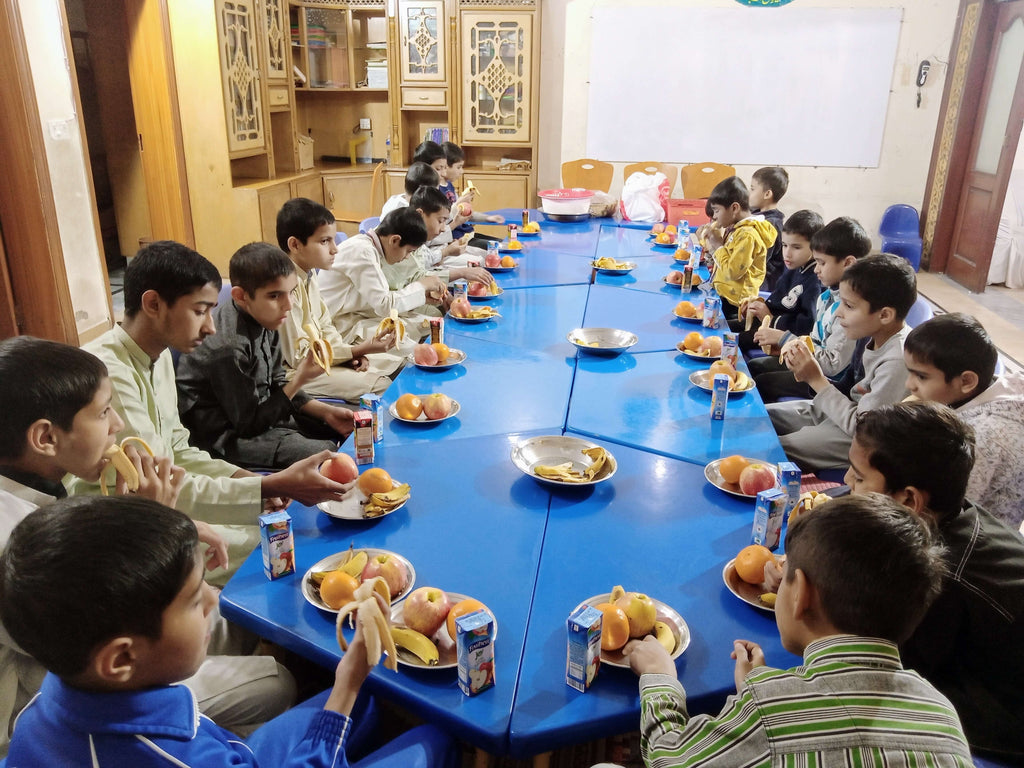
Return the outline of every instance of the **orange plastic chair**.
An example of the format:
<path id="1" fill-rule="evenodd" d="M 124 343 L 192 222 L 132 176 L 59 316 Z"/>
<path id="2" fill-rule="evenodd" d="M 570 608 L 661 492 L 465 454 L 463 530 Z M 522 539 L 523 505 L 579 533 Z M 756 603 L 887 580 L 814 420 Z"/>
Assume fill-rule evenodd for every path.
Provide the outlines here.
<path id="1" fill-rule="evenodd" d="M 584 158 L 563 163 L 561 167 L 562 183 L 565 188 L 585 188 L 590 190 L 608 192 L 612 183 L 614 172 L 614 168 L 612 164 L 602 161 Z"/>
<path id="2" fill-rule="evenodd" d="M 735 168 L 731 166 L 712 162 L 692 163 L 681 168 L 681 180 L 684 197 L 688 199 L 698 199 L 707 198 L 717 183 L 736 174 Z"/>
<path id="3" fill-rule="evenodd" d="M 639 172 L 653 175 L 658 172 L 662 173 L 666 176 L 669 186 L 669 196 L 671 196 L 676 184 L 678 170 L 675 166 L 667 164 L 654 162 L 648 162 L 644 163 L 634 163 L 625 166 L 623 170 L 623 181 L 627 180 L 633 174 Z"/>

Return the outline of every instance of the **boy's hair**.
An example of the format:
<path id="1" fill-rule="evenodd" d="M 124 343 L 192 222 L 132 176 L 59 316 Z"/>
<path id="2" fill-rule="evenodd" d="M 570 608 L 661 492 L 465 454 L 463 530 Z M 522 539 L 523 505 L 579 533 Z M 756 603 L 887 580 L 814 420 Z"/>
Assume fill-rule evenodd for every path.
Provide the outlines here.
<path id="1" fill-rule="evenodd" d="M 871 238 L 861 225 L 853 218 L 844 216 L 832 220 L 816 233 L 811 242 L 811 247 L 814 252 L 832 257 L 837 260 L 841 260 L 851 255 L 858 259 L 868 256 L 872 248 Z"/>
<path id="2" fill-rule="evenodd" d="M 448 165 L 452 165 L 457 162 L 465 162 L 465 154 L 463 150 L 459 145 L 449 141 L 441 143 L 441 146 L 444 151 Z"/>
<path id="3" fill-rule="evenodd" d="M 985 391 L 992 383 L 998 357 L 998 351 L 984 327 L 972 316 L 962 313 L 949 313 L 936 316 L 913 329 L 905 340 L 904 351 L 909 353 L 918 361 L 933 366 L 942 372 L 947 383 L 966 371 L 972 371 L 979 377 L 977 392 Z"/>
<path id="4" fill-rule="evenodd" d="M 93 400 L 101 382 L 108 374 L 105 364 L 93 355 L 81 349 L 60 343 L 27 336 L 19 336 L 0 341 L 0 426 L 0 462 L 18 460 L 26 448 L 26 434 L 30 425 L 39 419 L 47 419 L 64 431 L 70 431 L 76 414 Z"/>
<path id="5" fill-rule="evenodd" d="M 291 275 L 295 272 L 295 266 L 287 254 L 278 247 L 266 242 L 254 242 L 240 247 L 231 258 L 229 265 L 229 277 L 231 285 L 241 287 L 249 297 L 254 298 L 257 290 L 277 279 Z"/>
<path id="6" fill-rule="evenodd" d="M 276 234 L 279 247 L 285 252 L 289 252 L 288 241 L 290 237 L 296 237 L 304 246 L 320 227 L 334 223 L 335 218 L 332 212 L 321 204 L 306 198 L 294 198 L 287 201 L 278 212 L 276 222 Z"/>
<path id="7" fill-rule="evenodd" d="M 910 402 L 884 406 L 859 414 L 853 437 L 867 454 L 870 466 L 884 477 L 887 491 L 891 492 L 912 486 L 928 494 L 928 508 L 942 519 L 956 516 L 961 509 L 975 458 L 975 437 L 973 428 L 965 422 L 948 406 L 932 402 Z"/>
<path id="8" fill-rule="evenodd" d="M 215 265 L 194 250 L 174 241 L 156 241 L 141 248 L 126 268 L 124 276 L 124 313 L 126 317 L 133 317 L 141 310 L 143 293 L 153 289 L 166 304 L 172 305 L 180 298 L 212 283 L 219 290 L 222 284 L 222 279 Z"/>
<path id="9" fill-rule="evenodd" d="M 871 493 L 835 498 L 819 508 L 801 515 L 790 524 L 785 543 L 787 558 L 787 583 L 793 580 L 796 568 L 802 570 L 819 595 L 821 607 L 830 623 L 843 633 L 880 638 L 899 643 L 909 637 L 941 589 L 944 570 L 942 547 L 933 535 L 927 522 L 902 505 L 882 494 Z"/>
<path id="10" fill-rule="evenodd" d="M 422 186 L 429 186 L 438 187 L 440 183 L 440 177 L 437 171 L 431 167 L 429 163 L 417 161 L 410 166 L 405 177 L 404 185 L 405 193 L 411 196 Z"/>
<path id="11" fill-rule="evenodd" d="M 376 228 L 376 232 L 380 237 L 384 237 L 397 234 L 401 238 L 400 245 L 418 247 L 424 244 L 427 239 L 427 230 L 421 214 L 414 208 L 410 206 L 406 206 L 390 211 L 381 221 Z"/>
<path id="12" fill-rule="evenodd" d="M 872 255 L 858 260 L 843 272 L 840 282 L 847 283 L 854 292 L 868 303 L 871 313 L 877 312 L 885 307 L 892 307 L 900 320 L 905 318 L 917 299 L 916 274 L 913 268 L 905 258 L 890 253 L 881 253 Z"/>
<path id="13" fill-rule="evenodd" d="M 31 512 L 14 530 L 0 559 L 0 619 L 17 643 L 51 672 L 66 679 L 82 674 L 99 645 L 120 635 L 139 635 L 157 640 L 162 634 L 162 613 L 180 592 L 196 564 L 197 531 L 193 522 L 184 514 L 142 497 L 77 496 L 65 498 Z"/>
<path id="14" fill-rule="evenodd" d="M 749 192 L 743 181 L 737 176 L 731 176 L 715 185 L 708 199 L 709 204 L 728 207 L 735 203 L 740 204 L 741 210 L 749 210 Z"/>
<path id="15" fill-rule="evenodd" d="M 428 140 L 418 145 L 414 151 L 413 158 L 413 162 L 423 162 L 430 165 L 437 160 L 446 157 L 445 150 L 436 142 Z"/>
<path id="16" fill-rule="evenodd" d="M 440 191 L 437 186 L 422 186 L 412 194 L 408 207 L 414 210 L 419 209 L 428 215 L 437 213 L 443 210 L 450 210 L 451 204 L 443 192 Z"/>
<path id="17" fill-rule="evenodd" d="M 785 233 L 798 235 L 804 238 L 810 242 L 817 232 L 823 227 L 824 223 L 822 217 L 817 213 L 813 211 L 804 209 L 796 212 L 787 217 L 784 222 L 782 231 Z"/>
<path id="18" fill-rule="evenodd" d="M 753 173 L 752 178 L 772 192 L 772 201 L 776 203 L 783 197 L 788 189 L 789 178 L 788 173 L 784 168 L 777 166 L 765 167 L 759 169 Z"/>

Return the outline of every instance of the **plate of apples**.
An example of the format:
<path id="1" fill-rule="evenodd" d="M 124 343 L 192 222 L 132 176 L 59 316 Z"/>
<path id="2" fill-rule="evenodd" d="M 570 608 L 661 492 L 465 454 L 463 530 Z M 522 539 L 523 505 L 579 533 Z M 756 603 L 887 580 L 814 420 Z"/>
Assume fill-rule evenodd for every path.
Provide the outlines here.
<path id="1" fill-rule="evenodd" d="M 745 457 L 740 455 L 734 455 L 712 461 L 705 466 L 704 474 L 708 482 L 728 494 L 742 498 L 754 499 L 759 492 L 776 487 L 778 470 L 776 465 L 761 459 Z"/>
<path id="2" fill-rule="evenodd" d="M 479 610 L 485 610 L 493 617 L 493 613 L 480 601 L 462 593 L 446 591 L 436 587 L 424 586 L 412 591 L 404 601 L 394 604 L 391 609 L 392 635 L 398 649 L 398 663 L 406 666 L 438 670 L 455 668 L 457 664 L 455 637 L 456 630 L 455 623 L 457 618 Z M 495 639 L 497 635 L 497 626 L 495 622 Z"/>
<path id="3" fill-rule="evenodd" d="M 406 423 L 417 424 L 437 423 L 458 415 L 461 409 L 460 404 L 455 400 L 442 393 L 436 393 L 421 395 L 405 393 L 389 406 L 389 412 L 393 419 Z"/>
<path id="4" fill-rule="evenodd" d="M 395 480 L 383 469 L 378 467 L 370 468 L 360 475 L 353 459 L 345 453 L 338 453 L 321 464 L 320 471 L 328 478 L 343 484 L 350 484 L 350 487 L 340 500 L 324 500 L 316 506 L 332 518 L 346 520 L 362 520 L 385 516 L 405 506 L 410 496 L 410 486 Z"/>
<path id="5" fill-rule="evenodd" d="M 350 549 L 325 557 L 307 570 L 302 579 L 302 590 L 304 598 L 312 605 L 324 611 L 335 614 L 352 599 L 352 594 L 363 580 L 381 576 L 388 585 L 389 600 L 392 605 L 405 599 L 412 591 L 416 575 L 411 562 L 401 555 L 388 550 L 373 548 Z"/>

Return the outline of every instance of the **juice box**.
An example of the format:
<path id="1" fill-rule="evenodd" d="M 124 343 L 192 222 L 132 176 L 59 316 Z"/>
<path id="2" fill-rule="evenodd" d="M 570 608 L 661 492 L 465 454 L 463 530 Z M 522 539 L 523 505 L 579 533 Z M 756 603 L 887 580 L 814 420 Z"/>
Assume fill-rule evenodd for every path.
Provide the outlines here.
<path id="1" fill-rule="evenodd" d="M 456 631 L 457 673 L 459 687 L 465 695 L 472 696 L 494 686 L 494 642 L 495 626 L 493 617 L 483 609 L 456 618 Z"/>
<path id="2" fill-rule="evenodd" d="M 712 387 L 712 393 L 711 420 L 724 420 L 728 396 L 730 377 L 726 374 L 720 373 L 713 376 Z"/>
<path id="3" fill-rule="evenodd" d="M 759 492 L 757 496 L 751 543 L 762 545 L 773 551 L 778 548 L 780 541 L 780 533 L 788 499 L 787 492 L 779 488 L 775 488 Z"/>
<path id="4" fill-rule="evenodd" d="M 381 396 L 374 393 L 366 393 L 360 397 L 360 406 L 362 410 L 369 411 L 372 415 L 372 424 L 373 442 L 381 442 L 383 438 L 384 414 L 383 402 Z"/>
<path id="5" fill-rule="evenodd" d="M 567 621 L 568 636 L 566 662 L 566 683 L 571 687 L 582 692 L 586 691 L 594 680 L 600 666 L 601 656 L 601 637 L 603 621 L 603 613 L 598 609 L 589 605 L 584 605 L 572 613 Z"/>
<path id="6" fill-rule="evenodd" d="M 739 354 L 738 349 L 738 334 L 734 332 L 724 332 L 722 344 L 721 359 L 727 361 L 735 368 L 737 367 Z"/>
<path id="7" fill-rule="evenodd" d="M 444 318 L 436 317 L 429 318 L 430 335 L 431 343 L 444 343 Z"/>
<path id="8" fill-rule="evenodd" d="M 791 462 L 780 462 L 778 465 L 778 473 L 779 487 L 787 493 L 787 503 L 785 509 L 785 515 L 788 519 L 789 514 L 796 505 L 801 495 L 802 472 L 796 464 Z"/>
<path id="9" fill-rule="evenodd" d="M 263 563 L 266 576 L 272 581 L 295 572 L 294 543 L 290 516 L 285 510 L 261 515 L 258 519 L 260 530 Z"/>
<path id="10" fill-rule="evenodd" d="M 718 328 L 721 312 L 721 299 L 718 297 L 706 296 L 704 300 L 703 311 L 703 326 L 710 328 Z"/>
<path id="11" fill-rule="evenodd" d="M 374 438 L 373 415 L 370 411 L 360 410 L 353 414 L 353 436 L 355 448 L 355 460 L 358 465 L 372 463 L 374 459 Z"/>

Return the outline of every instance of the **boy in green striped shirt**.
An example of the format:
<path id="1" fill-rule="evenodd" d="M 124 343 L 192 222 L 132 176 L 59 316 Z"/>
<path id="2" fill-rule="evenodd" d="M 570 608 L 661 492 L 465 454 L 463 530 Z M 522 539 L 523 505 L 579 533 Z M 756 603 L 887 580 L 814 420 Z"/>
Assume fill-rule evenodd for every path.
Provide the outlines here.
<path id="1" fill-rule="evenodd" d="M 791 523 L 786 539 L 787 557 L 776 603 L 776 619 L 784 648 L 804 657 L 804 665 L 788 670 L 768 668 L 760 646 L 745 640 L 734 641 L 736 693 L 718 716 L 689 716 L 673 660 L 654 638 L 631 642 L 625 647 L 632 668 L 640 675 L 642 748 L 645 765 L 666 768 L 670 766 L 789 766 L 814 768 L 832 766 L 972 766 L 970 751 L 952 703 L 916 673 L 903 669 L 897 645 L 907 638 L 941 588 L 942 551 L 925 523 L 905 507 L 878 493 L 836 499 Z"/>

